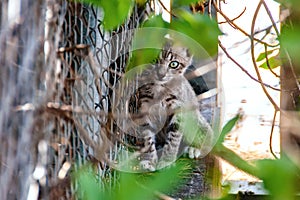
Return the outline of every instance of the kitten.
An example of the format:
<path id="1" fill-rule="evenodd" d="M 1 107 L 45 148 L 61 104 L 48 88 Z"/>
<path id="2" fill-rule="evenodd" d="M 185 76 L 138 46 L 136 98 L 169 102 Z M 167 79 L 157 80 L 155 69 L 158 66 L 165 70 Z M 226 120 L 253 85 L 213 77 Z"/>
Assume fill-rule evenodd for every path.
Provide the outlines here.
<path id="1" fill-rule="evenodd" d="M 156 63 L 149 65 L 138 74 L 125 89 L 125 112 L 128 117 L 122 124 L 127 124 L 123 128 L 134 140 L 133 145 L 139 147 L 138 165 L 141 171 L 153 171 L 172 164 L 183 151 L 184 141 L 190 145 L 194 145 L 199 149 L 189 148 L 188 152 L 190 157 L 199 157 L 208 153 L 209 149 L 203 146 L 211 146 L 213 133 L 211 128 L 199 111 L 199 105 L 194 91 L 192 87 L 184 76 L 186 69 L 191 65 L 192 57 L 186 48 L 172 46 L 170 43 L 166 43 Z M 185 115 L 189 116 L 188 121 L 195 122 L 192 133 L 187 134 L 186 127 L 187 123 L 184 117 Z"/>

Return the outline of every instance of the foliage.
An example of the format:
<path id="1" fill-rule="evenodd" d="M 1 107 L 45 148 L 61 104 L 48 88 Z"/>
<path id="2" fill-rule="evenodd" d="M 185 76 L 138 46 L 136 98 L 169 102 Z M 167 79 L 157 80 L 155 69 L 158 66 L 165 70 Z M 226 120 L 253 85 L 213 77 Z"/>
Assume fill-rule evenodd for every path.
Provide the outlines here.
<path id="1" fill-rule="evenodd" d="M 241 158 L 236 154 L 230 150 L 223 146 L 222 142 L 227 133 L 229 133 L 234 126 L 238 119 L 238 115 L 232 119 L 228 121 L 226 125 L 222 128 L 221 138 L 214 148 L 212 153 L 224 159 L 230 163 L 234 166 L 260 179 L 264 182 L 265 189 L 269 191 L 272 198 L 276 200 L 287 199 L 294 199 L 297 192 L 299 192 L 300 180 L 300 170 L 298 166 L 291 160 L 286 156 L 284 154 L 281 159 L 275 160 L 267 159 L 259 160 L 253 165 L 249 163 Z"/>
<path id="2" fill-rule="evenodd" d="M 190 37 L 200 44 L 208 53 L 211 57 L 212 56 L 216 55 L 217 51 L 218 43 L 218 37 L 221 33 L 219 29 L 218 30 L 218 25 L 216 21 L 211 19 L 207 16 L 206 15 L 194 14 L 191 13 L 182 9 L 181 11 L 180 9 L 176 11 L 176 15 L 178 15 L 178 18 L 175 18 L 170 24 L 170 28 L 177 31 L 181 32 L 186 35 Z M 191 48 L 192 52 L 196 55 L 195 48 L 194 50 L 192 46 Z"/>
<path id="3" fill-rule="evenodd" d="M 128 13 L 131 13 L 132 8 L 134 3 L 133 0 L 86 0 L 82 0 L 82 2 L 86 3 L 90 3 L 94 5 L 102 8 L 104 12 L 104 20 L 103 18 L 104 23 L 104 27 L 108 30 L 112 30 L 116 28 L 118 26 L 123 23 L 128 16 Z M 108 14 L 112 12 L 113 12 L 113 16 L 112 16 Z"/>
<path id="4" fill-rule="evenodd" d="M 161 15 L 153 16 L 148 19 L 142 26 L 142 28 L 158 28 L 162 31 L 155 32 L 150 30 L 146 33 L 135 35 L 131 59 L 127 68 L 129 70 L 136 66 L 151 62 L 153 60 L 157 57 L 159 51 L 162 47 L 162 39 L 170 30 L 177 31 L 185 35 L 189 39 L 182 39 L 178 40 L 175 38 L 173 39 L 177 41 L 186 42 L 184 45 L 188 46 L 195 55 L 205 57 L 217 55 L 217 47 L 218 37 L 221 33 L 219 29 L 216 21 L 211 19 L 207 16 L 198 14 L 192 14 L 184 9 L 182 8 L 186 5 L 188 5 L 196 0 L 178 0 L 173 3 L 177 5 L 176 13 L 174 10 L 176 17 L 172 18 L 171 22 L 167 23 L 163 20 Z M 107 30 L 113 30 L 118 26 L 122 24 L 132 11 L 133 4 L 133 0 L 113 0 L 109 1 L 103 0 L 82 0 L 86 3 L 91 3 L 102 8 L 104 12 L 104 28 Z M 189 44 L 188 40 L 193 40 L 203 47 L 207 51 L 208 55 L 196 54 L 197 50 L 194 45 Z M 147 1 L 138 0 L 137 2 L 140 6 Z M 134 47 L 135 45 L 140 46 L 143 44 L 142 49 Z M 108 14 L 114 11 L 113 17 Z M 150 48 L 144 48 L 148 46 Z M 158 46 L 153 46 L 153 44 Z"/>
<path id="5" fill-rule="evenodd" d="M 299 44 L 300 38 L 300 26 L 296 26 L 291 29 L 287 27 L 285 27 L 283 28 L 283 32 L 280 38 L 281 42 L 282 49 L 284 49 L 289 53 L 289 57 L 293 59 L 294 62 L 298 65 L 300 64 L 300 60 L 299 56 L 300 48 Z"/>
<path id="6" fill-rule="evenodd" d="M 276 160 L 271 160 L 267 159 L 258 161 L 257 166 L 259 170 L 257 176 L 263 180 L 265 188 L 271 193 L 273 199 L 277 200 L 286 199 L 293 199 L 299 189 L 299 169 L 288 157 L 284 156 L 280 159 Z"/>
<path id="7" fill-rule="evenodd" d="M 201 3 L 206 1 L 204 0 L 199 0 L 201 1 L 197 0 L 173 0 L 172 5 L 173 8 L 175 8 L 183 6 L 189 5 L 193 3 Z"/>
<path id="8" fill-rule="evenodd" d="M 259 65 L 260 68 L 269 69 L 273 69 L 278 67 L 282 65 L 281 59 L 280 58 L 278 54 L 279 54 L 279 50 L 277 49 L 274 49 L 260 53 L 256 60 L 256 62 L 264 61 L 263 63 Z"/>
<path id="9" fill-rule="evenodd" d="M 282 51 L 281 53 L 283 58 L 283 62 L 289 63 L 292 59 L 292 61 L 295 65 L 297 69 L 300 64 L 299 50 L 300 51 L 299 43 L 300 37 L 300 25 L 299 21 L 300 13 L 300 1 L 296 0 L 276 0 L 283 5 L 282 7 L 286 9 L 289 9 L 289 15 L 286 20 L 283 24 L 281 33 L 280 38 L 279 38 Z M 286 55 L 288 52 L 288 56 Z"/>
<path id="10" fill-rule="evenodd" d="M 190 173 L 190 167 L 187 161 L 180 159 L 175 166 L 157 172 L 145 174 L 134 174 L 118 172 L 120 177 L 120 182 L 118 186 L 113 188 L 109 187 L 110 182 L 103 179 L 102 183 L 97 182 L 96 178 L 97 176 L 90 165 L 85 166 L 75 173 L 74 178 L 79 184 L 79 193 L 81 198 L 86 200 L 101 199 L 107 199 L 112 200 L 116 199 L 120 200 L 124 199 L 153 199 L 163 192 L 168 192 L 182 180 L 186 174 Z M 226 123 L 221 132 L 221 138 L 217 143 L 212 151 L 213 154 L 224 159 L 238 168 L 250 174 L 259 178 L 264 181 L 265 187 L 270 193 L 275 200 L 288 199 L 294 199 L 294 196 L 299 188 L 299 178 L 300 172 L 298 167 L 290 160 L 286 156 L 278 160 L 271 160 L 267 159 L 258 161 L 253 165 L 244 160 L 232 151 L 228 149 L 222 144 L 225 137 L 232 129 L 240 117 L 237 115 Z M 228 199 L 226 195 L 220 199 Z M 104 187 L 100 185 L 104 183 Z"/>
<path id="11" fill-rule="evenodd" d="M 227 122 L 224 126 L 219 137 L 217 144 L 221 144 L 223 143 L 226 136 L 233 128 L 239 119 L 241 117 L 238 115 L 236 116 Z"/>
<path id="12" fill-rule="evenodd" d="M 117 176 L 119 176 L 120 183 L 112 187 L 110 186 L 111 184 L 109 180 L 105 180 L 101 183 L 96 181 L 97 174 L 91 169 L 93 169 L 91 165 L 86 165 L 84 166 L 74 174 L 74 178 L 79 184 L 79 193 L 78 197 L 85 200 L 103 199 L 108 200 L 125 200 L 129 199 L 133 200 L 150 199 L 155 199 L 155 197 L 159 196 L 161 192 L 165 192 L 170 191 L 171 188 L 175 186 L 183 180 L 185 173 L 189 173 L 190 169 L 189 164 L 184 160 L 182 160 L 176 164 L 177 165 L 154 173 L 133 174 L 131 173 L 117 172 Z"/>
<path id="13" fill-rule="evenodd" d="M 292 161 L 289 156 L 282 152 L 280 159 L 274 160 L 262 160 L 257 162 L 256 165 L 258 169 L 256 176 L 263 180 L 265 188 L 269 191 L 272 196 L 272 199 L 295 199 L 295 195 L 299 193 L 300 183 L 300 171 L 299 166 Z M 276 0 L 282 4 L 282 9 L 289 9 L 290 13 L 285 22 L 283 22 L 281 33 L 279 37 L 280 46 L 281 60 L 276 56 L 271 57 L 269 66 L 273 66 L 275 67 L 278 65 L 285 64 L 281 67 L 286 67 L 288 66 L 299 72 L 293 75 L 299 76 L 300 57 L 299 56 L 300 46 L 299 48 L 300 34 L 300 25 L 299 21 L 300 13 L 300 1 L 296 0 Z M 258 61 L 261 57 L 263 59 L 274 52 L 271 51 L 266 51 L 265 56 L 261 54 L 258 58 Z M 262 67 L 266 67 L 265 62 Z M 296 82 L 297 80 L 291 80 Z"/>
<path id="14" fill-rule="evenodd" d="M 133 40 L 133 49 L 131 59 L 126 71 L 138 66 L 149 63 L 155 59 L 163 46 L 162 39 L 167 34 L 171 35 L 174 41 L 182 43 L 183 46 L 187 46 L 194 56 L 200 58 L 207 58 L 216 55 L 217 51 L 217 45 L 218 37 L 221 33 L 216 22 L 208 17 L 198 14 L 192 14 L 186 11 L 182 10 L 177 12 L 178 17 L 174 18 L 169 24 L 163 20 L 161 15 L 152 16 L 142 25 L 142 29 L 137 30 L 136 34 Z M 201 49 L 204 48 L 205 52 Z"/>
<path id="15" fill-rule="evenodd" d="M 161 45 L 161 38 L 171 30 L 180 32 L 186 35 L 197 43 L 204 47 L 210 56 L 216 55 L 217 49 L 218 37 L 221 33 L 215 20 L 210 19 L 209 17 L 197 14 L 192 14 L 183 8 L 196 0 L 174 0 L 173 3 L 175 9 L 173 14 L 175 15 L 170 23 L 166 23 L 160 15 L 150 17 L 142 26 L 144 28 L 158 28 L 162 31 L 157 32 L 152 29 L 147 29 L 147 38 L 143 32 L 136 35 L 133 42 L 134 50 L 132 53 L 130 63 L 127 69 L 146 63 L 150 62 L 157 56 L 160 46 L 153 46 L 153 44 Z M 284 156 L 278 160 L 262 160 L 257 162 L 253 165 L 244 160 L 232 151 L 226 148 L 223 144 L 225 136 L 232 130 L 240 116 L 236 116 L 225 125 L 221 132 L 220 137 L 212 151 L 213 154 L 226 160 L 230 163 L 244 171 L 263 180 L 266 188 L 275 199 L 292 199 L 299 188 L 299 169 L 288 157 Z M 177 182 L 181 177 L 177 175 L 185 168 L 181 165 L 172 168 L 151 174 L 151 178 L 141 179 L 140 175 L 120 173 L 120 184 L 119 188 L 114 188 L 110 191 L 105 190 L 105 186 L 101 188 L 95 177 L 91 170 L 80 170 L 75 176 L 79 183 L 84 199 L 129 199 L 148 199 L 157 195 L 156 191 L 167 191 L 170 187 L 170 180 Z M 93 4 L 102 8 L 104 12 L 104 25 L 107 30 L 113 30 L 125 20 L 131 12 L 133 5 L 133 0 L 84 0 L 84 2 Z M 279 39 L 282 46 L 291 56 L 295 60 L 299 59 L 300 46 L 298 45 L 300 38 L 300 26 L 287 26 L 283 29 L 283 33 Z M 277 48 L 260 54 L 255 61 L 266 61 L 260 67 L 268 69 L 280 66 L 281 62 L 277 56 L 271 56 Z M 281 0 L 280 2 L 289 5 L 297 5 L 300 3 L 296 0 Z M 135 0 L 140 6 L 147 1 L 141 0 Z M 110 11 L 114 11 L 114 18 L 109 15 Z M 142 50 L 138 47 L 150 47 Z"/>

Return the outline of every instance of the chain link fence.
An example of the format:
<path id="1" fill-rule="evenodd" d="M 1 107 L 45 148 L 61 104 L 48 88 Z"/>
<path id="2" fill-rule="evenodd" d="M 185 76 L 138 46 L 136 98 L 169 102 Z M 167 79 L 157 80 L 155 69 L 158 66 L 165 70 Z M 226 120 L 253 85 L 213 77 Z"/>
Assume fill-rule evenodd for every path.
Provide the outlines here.
<path id="1" fill-rule="evenodd" d="M 153 1 L 148 1 L 146 5 L 142 7 L 135 5 L 131 16 L 120 26 L 116 30 L 108 32 L 103 29 L 103 13 L 101 9 L 77 2 L 60 0 L 35 1 L 31 0 L 13 1 L 5 0 L 0 2 L 0 46 L 1 50 L 0 57 L 0 162 L 0 193 L 3 199 L 75 199 L 74 195 L 78 189 L 78 185 L 70 180 L 70 172 L 75 171 L 86 162 L 92 162 L 98 171 L 99 181 L 108 179 L 112 187 L 119 180 L 107 163 L 117 160 L 116 153 L 122 146 L 117 140 L 113 146 L 108 146 L 108 139 L 115 135 L 113 122 L 110 116 L 111 106 L 115 99 L 114 88 L 124 72 L 128 59 L 128 50 L 132 38 L 131 34 L 124 34 L 112 42 L 111 38 L 124 31 L 137 28 L 152 13 L 158 4 Z M 217 101 L 216 68 L 207 70 L 195 79 L 193 83 L 198 90 L 203 115 L 213 124 L 219 115 Z M 203 82 L 199 87 L 199 80 Z"/>

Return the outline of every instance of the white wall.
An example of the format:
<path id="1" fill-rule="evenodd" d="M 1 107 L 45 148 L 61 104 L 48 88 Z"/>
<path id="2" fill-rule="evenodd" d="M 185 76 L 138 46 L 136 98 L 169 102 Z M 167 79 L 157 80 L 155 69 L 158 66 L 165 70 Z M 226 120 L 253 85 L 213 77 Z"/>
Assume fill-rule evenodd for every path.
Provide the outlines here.
<path id="1" fill-rule="evenodd" d="M 243 120 L 239 123 L 237 128 L 230 134 L 230 139 L 226 140 L 226 145 L 237 152 L 243 157 L 249 160 L 265 158 L 272 158 L 269 148 L 269 141 L 272 121 L 274 113 L 274 107 L 267 98 L 259 83 L 255 82 L 238 67 L 220 50 L 219 61 L 221 68 L 221 77 L 224 89 L 225 101 L 223 104 L 225 106 L 224 123 L 236 115 L 238 112 L 243 113 Z M 250 39 L 242 33 L 226 23 L 219 25 L 224 34 L 220 39 L 230 55 L 248 71 L 253 76 L 257 78 L 251 58 L 250 47 Z M 226 0 L 226 4 L 222 3 L 221 6 L 222 11 L 231 19 L 233 19 L 240 15 L 246 7 L 245 13 L 239 18 L 233 21 L 250 35 L 252 19 L 258 4 L 259 0 Z M 261 7 L 255 26 L 255 31 L 264 29 L 272 24 L 264 7 Z M 267 70 L 261 68 L 260 72 L 263 78 L 264 82 L 272 86 L 279 88 L 279 79 Z M 235 173 L 235 169 L 224 165 L 225 179 L 231 180 L 240 179 L 241 173 Z M 279 18 L 279 5 L 275 2 L 271 0 L 266 1 L 275 21 L 278 22 Z M 279 114 L 275 124 L 273 145 L 275 153 L 279 153 L 279 129 L 278 124 Z M 269 34 L 264 41 L 270 43 L 276 43 L 276 34 Z M 279 106 L 279 91 L 268 90 Z M 264 50 L 263 45 L 258 44 L 254 47 L 256 56 Z M 266 32 L 256 35 L 257 38 L 261 38 Z M 225 21 L 222 17 L 218 16 L 218 21 Z M 275 70 L 279 75 L 279 67 Z M 274 29 L 270 32 L 275 33 Z"/>

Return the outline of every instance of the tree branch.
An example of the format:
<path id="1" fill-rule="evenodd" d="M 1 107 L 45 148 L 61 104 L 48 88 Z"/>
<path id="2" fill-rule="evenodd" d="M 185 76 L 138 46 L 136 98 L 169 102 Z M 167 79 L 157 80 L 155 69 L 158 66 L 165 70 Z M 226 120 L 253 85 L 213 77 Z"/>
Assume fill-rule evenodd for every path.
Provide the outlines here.
<path id="1" fill-rule="evenodd" d="M 260 83 L 260 84 L 264 85 L 264 86 L 277 91 L 280 91 L 280 89 L 273 87 L 270 85 L 265 83 L 261 80 L 259 80 L 254 77 L 240 64 L 230 55 L 226 49 L 219 40 L 219 45 L 227 57 L 233 62 L 247 75 L 253 80 L 256 82 Z"/>
<path id="2" fill-rule="evenodd" d="M 276 111 L 280 111 L 280 107 L 279 107 L 271 96 L 268 92 L 265 85 L 263 84 L 261 76 L 257 65 L 255 56 L 254 51 L 254 30 L 256 19 L 258 15 L 260 9 L 264 1 L 265 0 L 260 0 L 260 1 L 255 11 L 252 22 L 251 27 L 251 31 L 250 38 L 253 38 L 250 40 L 251 44 L 251 56 L 254 68 L 257 75 L 258 81 L 259 81 L 264 92 L 267 97 L 273 106 Z"/>
<path id="3" fill-rule="evenodd" d="M 253 40 L 262 44 L 266 45 L 270 47 L 275 47 L 278 45 L 272 45 L 265 42 L 252 36 L 253 35 L 250 35 L 245 31 L 241 28 L 235 23 L 226 16 L 217 6 L 215 2 L 213 2 L 213 4 L 217 12 L 221 14 L 224 19 L 234 28 L 238 30 L 246 36 L 250 38 L 250 40 Z"/>

